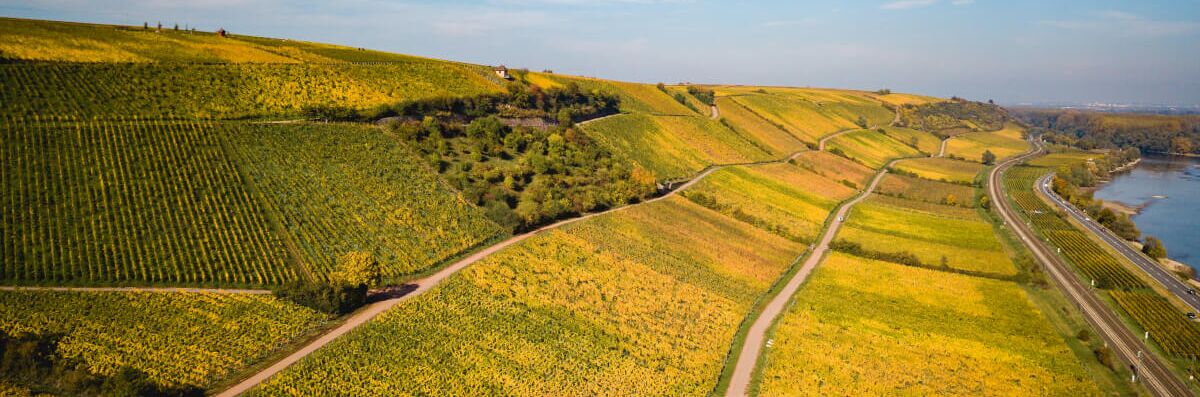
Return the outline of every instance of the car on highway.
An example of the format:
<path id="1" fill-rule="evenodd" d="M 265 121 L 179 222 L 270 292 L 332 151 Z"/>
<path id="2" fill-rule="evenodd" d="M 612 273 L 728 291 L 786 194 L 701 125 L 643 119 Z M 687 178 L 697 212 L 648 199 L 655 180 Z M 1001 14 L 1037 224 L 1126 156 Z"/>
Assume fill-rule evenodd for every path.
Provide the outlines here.
<path id="1" fill-rule="evenodd" d="M 1187 289 L 1186 292 L 1187 294 L 1192 295 L 1196 295 L 1196 290 L 1192 289 Z"/>
<path id="2" fill-rule="evenodd" d="M 1189 312 L 1187 313 L 1186 314 L 1187 318 L 1193 320 L 1197 319 L 1197 314 L 1193 312 Z"/>

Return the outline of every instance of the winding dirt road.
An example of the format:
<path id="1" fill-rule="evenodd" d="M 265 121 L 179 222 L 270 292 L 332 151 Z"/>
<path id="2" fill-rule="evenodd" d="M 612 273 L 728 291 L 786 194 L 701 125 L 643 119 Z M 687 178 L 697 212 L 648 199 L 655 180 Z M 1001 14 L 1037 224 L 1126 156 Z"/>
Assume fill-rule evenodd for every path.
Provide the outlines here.
<path id="1" fill-rule="evenodd" d="M 268 367 L 216 395 L 218 397 L 235 397 L 261 383 L 341 336 L 360 326 L 398 304 L 429 291 L 455 273 L 509 246 L 540 233 L 597 216 L 619 211 L 665 199 L 697 183 L 707 176 L 723 168 L 735 166 L 750 166 L 786 162 L 806 151 L 799 151 L 779 160 L 711 166 L 664 195 L 638 203 L 560 221 L 523 234 L 517 235 L 481 250 L 459 260 L 428 277 L 414 281 L 410 286 L 414 286 L 411 291 L 404 295 L 375 302 L 355 312 L 341 324 L 307 345 Z"/>
<path id="2" fill-rule="evenodd" d="M 720 118 L 720 114 L 718 109 L 716 105 L 714 104 L 715 105 L 710 105 L 710 115 L 711 119 L 716 120 Z"/>
<path id="3" fill-rule="evenodd" d="M 869 185 L 856 197 L 840 206 L 816 246 L 797 272 L 771 301 L 765 307 L 755 320 L 748 331 L 725 394 L 728 397 L 741 397 L 747 395 L 755 366 L 758 361 L 764 345 L 767 330 L 786 307 L 787 303 L 819 262 L 823 259 L 830 243 L 843 223 L 846 215 L 854 205 L 866 198 L 876 187 L 891 165 L 901 159 L 896 159 L 891 161 L 876 174 Z"/>

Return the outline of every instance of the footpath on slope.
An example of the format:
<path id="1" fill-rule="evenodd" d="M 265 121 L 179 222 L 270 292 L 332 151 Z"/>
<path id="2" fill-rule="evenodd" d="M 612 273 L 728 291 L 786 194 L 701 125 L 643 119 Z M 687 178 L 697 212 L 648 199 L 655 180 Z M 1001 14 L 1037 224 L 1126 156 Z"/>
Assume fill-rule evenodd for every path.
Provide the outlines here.
<path id="1" fill-rule="evenodd" d="M 350 315 L 345 322 L 275 363 L 216 395 L 216 397 L 232 397 L 237 396 L 249 390 L 341 336 L 362 325 L 396 305 L 426 292 L 442 282 L 455 273 L 509 246 L 540 233 L 572 223 L 602 215 L 665 199 L 692 186 L 710 174 L 723 168 L 735 166 L 747 166 L 786 162 L 795 158 L 806 151 L 798 151 L 783 159 L 767 161 L 717 165 L 707 167 L 691 179 L 662 195 L 636 204 L 628 205 L 560 221 L 510 238 L 476 252 L 459 260 L 437 272 L 422 279 L 416 280 L 405 286 L 408 292 L 402 295 L 391 297 L 372 303 Z"/>
<path id="2" fill-rule="evenodd" d="M 1063 260 L 1048 246 L 1037 237 L 1030 228 L 1015 212 L 1005 194 L 1001 178 L 1005 170 L 1012 166 L 1042 153 L 1041 141 L 1034 140 L 1030 151 L 1001 163 L 990 171 L 988 178 L 988 192 L 1006 228 L 1010 228 L 1016 236 L 1030 251 L 1051 277 L 1055 284 L 1080 311 L 1088 322 L 1125 363 L 1133 365 L 1136 376 L 1155 396 L 1193 396 L 1191 390 L 1184 384 L 1148 349 L 1141 339 L 1132 334 L 1110 307 L 1102 303 L 1090 287 L 1084 285 Z"/>
<path id="3" fill-rule="evenodd" d="M 716 120 L 720 118 L 719 110 L 718 109 L 716 105 L 714 104 L 715 105 L 710 105 L 710 109 L 711 109 L 710 115 L 711 119 Z"/>
<path id="4" fill-rule="evenodd" d="M 842 204 L 833 215 L 828 227 L 824 230 L 821 238 L 800 268 L 780 291 L 764 308 L 755 320 L 748 331 L 725 394 L 728 397 L 741 397 L 747 395 L 754 370 L 764 346 L 767 331 L 784 309 L 794 294 L 819 262 L 823 259 L 829 245 L 843 223 L 846 215 L 854 205 L 868 197 L 886 173 L 888 168 L 901 159 L 894 159 L 878 171 L 868 186 L 856 197 Z"/>

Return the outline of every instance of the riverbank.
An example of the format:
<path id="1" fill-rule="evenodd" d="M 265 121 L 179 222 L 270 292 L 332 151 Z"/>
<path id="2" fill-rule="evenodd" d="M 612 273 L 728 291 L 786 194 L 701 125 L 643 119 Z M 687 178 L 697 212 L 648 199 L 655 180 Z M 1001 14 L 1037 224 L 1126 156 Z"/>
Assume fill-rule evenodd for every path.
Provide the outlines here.
<path id="1" fill-rule="evenodd" d="M 1200 158 L 1147 154 L 1135 164 L 1119 167 L 1111 173 L 1111 177 L 1104 180 L 1091 190 L 1095 198 L 1103 201 L 1105 208 L 1129 215 L 1144 236 L 1154 236 L 1162 240 L 1171 259 L 1195 270 L 1200 263 L 1200 231 L 1195 226 L 1195 220 L 1200 217 Z M 1169 263 L 1163 265 L 1167 270 L 1178 267 Z"/>

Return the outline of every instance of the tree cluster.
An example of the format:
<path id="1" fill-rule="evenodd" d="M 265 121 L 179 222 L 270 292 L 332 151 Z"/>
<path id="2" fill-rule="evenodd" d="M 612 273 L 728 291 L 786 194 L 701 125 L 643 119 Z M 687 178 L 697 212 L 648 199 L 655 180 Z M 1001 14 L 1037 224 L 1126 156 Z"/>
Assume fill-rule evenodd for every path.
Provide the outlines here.
<path id="1" fill-rule="evenodd" d="M 286 284 L 274 292 L 276 296 L 327 314 L 340 315 L 349 313 L 366 304 L 368 289 L 381 283 L 382 269 L 377 260 L 370 253 L 358 252 L 349 252 L 339 257 L 335 269 L 325 282 L 297 281 Z"/>
<path id="2" fill-rule="evenodd" d="M 1080 185 L 1072 181 L 1085 175 L 1078 172 L 1081 168 L 1071 167 L 1072 172 L 1063 177 L 1061 173 L 1055 176 L 1052 183 L 1053 190 L 1072 204 L 1081 209 L 1098 223 L 1112 231 L 1119 236 L 1127 240 L 1136 241 L 1140 236 L 1140 232 L 1128 215 L 1114 211 L 1103 206 L 1103 201 L 1092 197 L 1091 191 L 1080 189 Z M 1094 185 L 1094 176 L 1088 171 L 1085 182 Z"/>
<path id="3" fill-rule="evenodd" d="M 687 86 L 687 92 L 698 100 L 706 105 L 712 106 L 715 105 L 715 93 L 713 90 L 700 87 L 696 86 Z"/>
<path id="4" fill-rule="evenodd" d="M 653 196 L 657 192 L 654 174 L 615 157 L 571 123 L 575 116 L 596 117 L 616 111 L 616 98 L 594 93 L 581 93 L 569 87 L 563 90 L 532 90 L 526 95 L 515 95 L 510 98 L 543 98 L 514 100 L 499 106 L 488 105 L 478 106 L 479 102 L 463 101 L 454 106 L 432 105 L 426 101 L 403 108 L 404 115 L 425 114 L 421 121 L 399 119 L 389 124 L 388 129 L 401 139 L 410 143 L 444 179 L 463 192 L 466 199 L 485 209 L 486 215 L 495 222 L 514 231 L 528 230 L 561 218 L 636 202 Z M 560 124 L 546 128 L 531 128 L 507 125 L 497 114 L 480 113 L 485 109 L 513 113 L 527 110 L 559 113 Z"/>
<path id="5" fill-rule="evenodd" d="M 171 387 L 158 384 L 150 380 L 147 374 L 139 370 L 126 366 L 117 369 L 114 374 L 107 376 L 89 372 L 88 366 L 76 359 L 65 358 L 58 354 L 58 344 L 63 335 L 55 334 L 30 334 L 12 335 L 0 330 L 0 381 L 29 388 L 36 393 L 46 392 L 56 395 L 87 396 L 204 396 L 203 390 L 193 386 Z"/>
<path id="6" fill-rule="evenodd" d="M 970 124 L 989 131 L 1002 129 L 1009 116 L 1003 108 L 993 104 L 957 99 L 949 101 L 931 103 L 918 105 L 906 104 L 900 107 L 900 121 L 897 125 L 931 132 L 943 139 L 956 131 L 964 131 L 975 130 Z"/>

